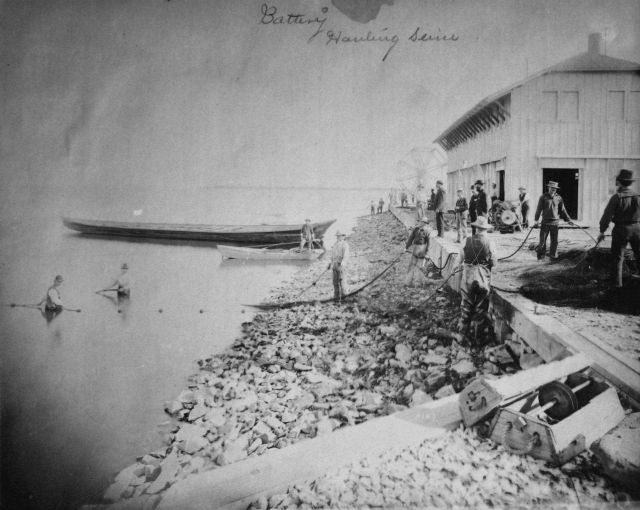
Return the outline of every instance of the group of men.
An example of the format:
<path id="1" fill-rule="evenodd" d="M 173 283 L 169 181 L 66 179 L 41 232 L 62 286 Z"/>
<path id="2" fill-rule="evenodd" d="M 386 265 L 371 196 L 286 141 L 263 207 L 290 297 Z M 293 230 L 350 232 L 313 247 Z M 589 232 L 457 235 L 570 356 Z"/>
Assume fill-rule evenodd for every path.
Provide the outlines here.
<path id="1" fill-rule="evenodd" d="M 58 314 L 66 308 L 62 299 L 60 288 L 64 281 L 63 275 L 56 275 L 52 284 L 47 290 L 44 296 L 35 306 L 41 309 L 48 319 Z M 96 292 L 99 293 L 114 291 L 118 297 L 126 297 L 130 296 L 130 290 L 131 282 L 128 273 L 129 268 L 127 263 L 122 263 L 120 272 L 107 287 Z"/>

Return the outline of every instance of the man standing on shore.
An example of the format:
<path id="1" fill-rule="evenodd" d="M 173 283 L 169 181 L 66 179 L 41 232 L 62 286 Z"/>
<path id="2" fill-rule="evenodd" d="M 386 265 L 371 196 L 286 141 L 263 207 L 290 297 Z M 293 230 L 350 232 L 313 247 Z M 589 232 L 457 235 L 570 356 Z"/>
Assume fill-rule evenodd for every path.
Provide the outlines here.
<path id="1" fill-rule="evenodd" d="M 557 182 L 549 181 L 547 185 L 548 192 L 544 193 L 540 196 L 534 219 L 535 221 L 534 227 L 538 225 L 538 220 L 542 215 L 542 221 L 540 227 L 540 237 L 539 244 L 537 248 L 537 260 L 545 258 L 547 237 L 550 237 L 549 257 L 552 259 L 557 259 L 559 222 L 560 218 L 564 219 L 567 223 L 571 220 L 566 210 L 561 196 L 556 193 L 559 187 Z"/>
<path id="2" fill-rule="evenodd" d="M 305 248 L 305 245 L 309 249 L 314 249 L 315 235 L 314 230 L 309 218 L 307 218 L 304 225 L 302 226 L 301 231 L 300 252 Z"/>
<path id="3" fill-rule="evenodd" d="M 384 202 L 383 198 L 380 198 L 378 204 L 378 214 L 380 214 L 383 212 Z"/>
<path id="4" fill-rule="evenodd" d="M 414 277 L 419 268 L 424 266 L 429 245 L 430 235 L 427 226 L 429 222 L 427 216 L 424 216 L 416 227 L 412 231 L 406 243 L 405 248 L 406 251 L 411 251 L 412 256 L 408 267 L 406 281 L 407 286 L 413 286 Z"/>
<path id="5" fill-rule="evenodd" d="M 444 236 L 444 221 L 445 199 L 446 192 L 445 192 L 442 180 L 436 181 L 436 186 L 437 190 L 435 196 L 435 201 L 434 208 L 436 220 L 436 225 L 438 233 L 438 237 L 443 238 Z"/>
<path id="6" fill-rule="evenodd" d="M 332 269 L 334 292 L 334 299 L 337 301 L 341 301 L 343 297 L 347 294 L 345 266 L 349 255 L 349 246 L 345 239 L 345 234 L 340 231 L 336 232 L 337 241 L 333 246 L 330 252 L 330 263 L 327 269 Z"/>
<path id="7" fill-rule="evenodd" d="M 624 261 L 624 253 L 627 243 L 631 245 L 637 266 L 640 271 L 640 194 L 630 188 L 634 180 L 632 171 L 622 168 L 616 178 L 617 192 L 610 199 L 604 211 L 600 221 L 600 233 L 598 237 L 598 243 L 604 239 L 604 233 L 608 228 L 610 222 L 614 221 L 614 227 L 612 232 L 611 249 L 612 260 L 611 277 L 612 285 L 616 288 L 622 288 L 622 276 Z"/>
<path id="8" fill-rule="evenodd" d="M 466 238 L 466 222 L 467 212 L 468 208 L 466 199 L 463 195 L 463 190 L 458 188 L 457 192 L 457 196 L 458 196 L 455 207 L 456 220 L 457 236 L 457 242 L 460 243 Z"/>
<path id="9" fill-rule="evenodd" d="M 485 216 L 481 216 L 472 224 L 476 229 L 477 233 L 466 239 L 461 262 L 463 269 L 463 274 L 461 284 L 461 314 L 458 325 L 460 331 L 463 335 L 472 337 L 474 342 L 478 343 L 479 333 L 485 331 L 490 322 L 488 314 L 489 300 L 489 295 L 491 288 L 491 271 L 497 261 L 495 246 L 485 234 L 490 227 Z"/>
<path id="10" fill-rule="evenodd" d="M 424 190 L 424 186 L 422 184 L 418 184 L 416 194 L 415 196 L 416 200 L 416 208 L 417 220 L 420 221 L 426 213 L 427 200 L 425 196 Z M 412 199 L 413 201 L 413 194 Z"/>
<path id="11" fill-rule="evenodd" d="M 520 186 L 518 189 L 520 193 L 519 194 L 519 200 L 522 219 L 522 225 L 523 229 L 528 228 L 529 224 L 528 219 L 530 204 L 529 197 L 524 186 Z"/>

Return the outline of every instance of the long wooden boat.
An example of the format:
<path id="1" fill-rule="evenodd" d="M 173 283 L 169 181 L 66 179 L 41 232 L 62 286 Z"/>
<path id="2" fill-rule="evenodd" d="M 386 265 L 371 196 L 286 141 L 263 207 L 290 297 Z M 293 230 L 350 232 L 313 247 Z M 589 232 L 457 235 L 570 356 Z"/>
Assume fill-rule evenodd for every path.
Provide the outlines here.
<path id="1" fill-rule="evenodd" d="M 316 249 L 310 250 L 306 249 L 302 250 L 298 248 L 293 248 L 288 250 L 261 248 L 262 249 L 235 246 L 217 245 L 217 248 L 223 257 L 235 259 L 256 260 L 315 260 L 322 254 L 324 250 Z"/>
<path id="2" fill-rule="evenodd" d="M 255 225 L 222 225 L 188 224 L 144 223 L 92 220 L 63 217 L 63 223 L 68 228 L 88 235 L 101 236 L 121 236 L 141 238 L 226 242 L 267 244 L 292 243 L 299 243 L 302 224 L 274 225 L 265 224 Z M 316 238 L 321 239 L 325 232 L 336 220 L 332 219 L 324 222 L 312 223 Z"/>

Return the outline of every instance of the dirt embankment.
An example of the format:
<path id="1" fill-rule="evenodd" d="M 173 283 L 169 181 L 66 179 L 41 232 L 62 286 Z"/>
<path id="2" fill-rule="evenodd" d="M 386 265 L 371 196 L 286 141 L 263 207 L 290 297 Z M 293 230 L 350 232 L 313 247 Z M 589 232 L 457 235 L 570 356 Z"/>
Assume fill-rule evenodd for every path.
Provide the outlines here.
<path id="1" fill-rule="evenodd" d="M 149 454 L 121 472 L 104 496 L 109 501 L 146 496 L 152 508 L 167 487 L 192 473 L 213 469 L 345 427 L 459 391 L 472 376 L 516 370 L 514 364 L 491 362 L 489 352 L 461 345 L 453 330 L 458 316 L 459 298 L 447 292 L 433 292 L 442 281 L 423 279 L 418 287 L 407 288 L 404 283 L 408 254 L 381 279 L 346 304 L 320 303 L 263 312 L 243 325 L 243 333 L 226 353 L 199 361 L 200 371 L 190 377 L 189 387 L 165 408 L 172 419 L 166 424 L 165 447 Z M 404 249 L 407 231 L 387 213 L 360 220 L 355 232 L 347 238 L 353 253 L 348 265 L 348 282 L 352 289 L 361 286 L 388 266 Z M 321 299 L 333 295 L 329 272 L 315 285 L 306 290 L 324 271 L 328 262 L 321 260 L 301 272 L 272 296 L 273 300 L 289 301 L 305 290 L 300 299 Z M 449 439 L 460 444 L 465 454 L 433 469 L 441 475 L 468 468 L 468 462 L 484 462 L 484 457 L 475 459 L 478 440 L 458 432 Z M 509 489 L 514 499 L 536 497 L 548 502 L 566 496 L 566 490 L 535 495 L 539 488 L 517 483 Z M 305 499 L 293 493 L 272 502 L 259 501 L 259 506 L 305 505 Z M 376 505 L 420 504 L 387 497 L 385 490 L 377 491 Z M 441 457 L 443 451 L 426 446 L 425 454 L 419 457 L 421 463 Z M 347 505 L 373 504 L 360 500 L 342 500 Z M 410 465 L 418 477 L 423 470 L 420 463 Z M 483 443 L 482 451 L 495 451 L 495 445 Z M 563 478 L 559 470 L 550 470 L 551 476 Z M 451 492 L 446 483 L 436 490 Z M 604 501 L 615 497 L 605 490 Z"/>

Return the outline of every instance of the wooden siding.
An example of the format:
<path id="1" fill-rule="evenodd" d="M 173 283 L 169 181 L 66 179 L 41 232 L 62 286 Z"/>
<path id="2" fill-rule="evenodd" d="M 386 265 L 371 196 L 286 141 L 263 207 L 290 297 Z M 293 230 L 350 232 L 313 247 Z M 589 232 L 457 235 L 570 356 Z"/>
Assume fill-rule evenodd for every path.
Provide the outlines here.
<path id="1" fill-rule="evenodd" d="M 484 190 L 489 189 L 493 176 L 482 175 L 480 164 L 505 159 L 505 199 L 512 200 L 518 196 L 518 186 L 526 186 L 534 201 L 542 188 L 542 168 L 578 168 L 580 172 L 579 201 L 579 220 L 593 225 L 598 220 L 603 207 L 613 190 L 614 175 L 621 166 L 640 172 L 640 115 L 632 110 L 628 95 L 633 91 L 640 91 L 640 72 L 578 72 L 572 73 L 553 73 L 540 76 L 513 89 L 511 93 L 510 118 L 504 125 L 465 143 L 448 152 L 449 160 L 448 186 L 451 197 L 458 186 L 467 190 L 471 182 L 480 176 L 488 180 Z M 543 96 L 544 92 L 557 92 L 558 108 L 548 107 L 546 112 L 557 111 L 559 117 L 563 112 L 574 117 L 577 91 L 577 119 L 543 118 Z M 625 119 L 612 118 L 612 100 L 609 96 L 609 91 L 625 91 Z M 562 100 L 568 101 L 563 107 Z"/>

